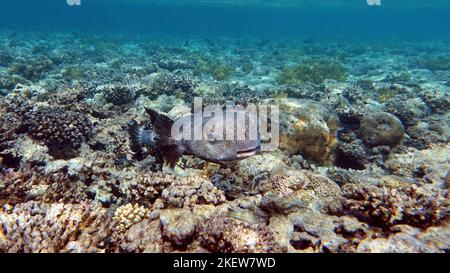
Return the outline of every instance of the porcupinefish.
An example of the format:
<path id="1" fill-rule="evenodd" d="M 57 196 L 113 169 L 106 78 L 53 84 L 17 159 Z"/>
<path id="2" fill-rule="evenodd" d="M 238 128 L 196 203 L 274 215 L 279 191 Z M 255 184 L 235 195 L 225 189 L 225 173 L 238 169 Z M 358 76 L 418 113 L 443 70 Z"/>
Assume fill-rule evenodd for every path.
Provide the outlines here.
<path id="1" fill-rule="evenodd" d="M 151 127 L 147 130 L 142 127 L 134 120 L 128 121 L 128 130 L 130 137 L 130 147 L 134 153 L 141 153 L 143 146 L 147 146 L 154 151 L 172 168 L 174 167 L 179 158 L 183 155 L 189 155 L 200 158 L 206 161 L 220 164 L 244 159 L 252 156 L 261 150 L 261 142 L 257 126 L 257 118 L 255 113 L 241 109 L 223 110 L 217 116 L 217 110 L 214 115 L 203 112 L 186 115 L 175 121 L 166 116 L 148 108 L 144 108 L 150 117 Z M 200 136 L 195 133 L 200 132 Z"/>

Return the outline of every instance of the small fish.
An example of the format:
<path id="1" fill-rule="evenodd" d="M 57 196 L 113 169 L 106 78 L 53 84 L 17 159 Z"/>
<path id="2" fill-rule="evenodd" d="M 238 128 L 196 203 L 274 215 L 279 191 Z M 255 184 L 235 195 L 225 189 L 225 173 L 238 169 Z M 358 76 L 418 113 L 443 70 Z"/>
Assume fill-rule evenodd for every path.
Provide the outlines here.
<path id="1" fill-rule="evenodd" d="M 128 129 L 130 137 L 130 144 L 131 148 L 134 153 L 140 153 L 144 144 L 158 153 L 172 169 L 178 160 L 183 155 L 191 155 L 213 163 L 224 163 L 231 162 L 247 158 L 252 156 L 261 150 L 261 142 L 259 134 L 256 129 L 256 134 L 250 132 L 257 123 L 256 114 L 243 110 L 222 110 L 223 117 L 227 114 L 236 113 L 236 116 L 240 114 L 245 117 L 245 124 L 238 125 L 237 118 L 231 119 L 227 118 L 214 118 L 213 114 L 209 117 L 203 113 L 196 113 L 185 116 L 176 121 L 172 120 L 166 116 L 158 113 L 152 109 L 146 108 L 146 111 L 150 117 L 152 127 L 148 130 L 144 130 L 135 120 L 128 121 Z M 193 136 L 195 130 L 200 130 L 203 137 L 199 139 L 189 138 L 182 138 L 187 134 Z M 235 132 L 235 138 L 231 139 L 226 138 L 226 132 L 230 130 Z M 205 126 L 208 128 L 224 128 L 224 131 L 216 130 L 204 130 Z M 245 134 L 245 138 L 237 138 L 238 131 Z M 181 130 L 173 132 L 173 125 L 180 126 Z M 197 118 L 201 118 L 202 122 L 194 122 Z"/>

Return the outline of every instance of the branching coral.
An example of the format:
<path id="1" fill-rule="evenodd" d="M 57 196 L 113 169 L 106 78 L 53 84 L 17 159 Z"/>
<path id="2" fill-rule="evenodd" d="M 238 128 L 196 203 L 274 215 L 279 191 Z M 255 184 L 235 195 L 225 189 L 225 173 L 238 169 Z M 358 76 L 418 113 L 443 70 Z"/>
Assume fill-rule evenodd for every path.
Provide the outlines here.
<path id="1" fill-rule="evenodd" d="M 3 203 L 15 204 L 24 202 L 30 200 L 50 202 L 62 202 L 79 203 L 86 199 L 87 201 L 86 187 L 82 182 L 72 181 L 64 170 L 59 171 L 55 173 L 45 175 L 37 168 L 27 169 L 11 172 L 4 174 L 0 174 L 0 204 Z"/>
<path id="2" fill-rule="evenodd" d="M 123 189 L 124 193 L 128 196 L 131 201 L 149 205 L 159 197 L 167 207 L 173 207 L 177 208 L 193 206 L 197 204 L 221 204 L 226 200 L 222 192 L 215 187 L 211 182 L 199 176 L 187 177 L 178 177 L 161 173 L 152 173 L 147 175 L 139 182 L 132 183 Z"/>
<path id="3" fill-rule="evenodd" d="M 167 206 L 174 207 L 188 207 L 193 206 L 197 204 L 220 204 L 226 201 L 222 191 L 218 190 L 211 182 L 203 178 L 199 177 L 185 177 L 187 178 L 175 179 L 170 185 L 170 186 L 163 190 L 161 196 Z"/>
<path id="4" fill-rule="evenodd" d="M 445 218 L 449 217 L 449 201 L 448 190 L 436 190 L 432 191 L 419 188 L 415 185 L 405 188 L 379 187 L 367 185 L 351 184 L 346 184 L 343 188 L 343 195 L 342 204 L 344 212 L 353 214 L 362 220 L 374 225 L 384 227 L 389 227 L 398 224 L 406 224 L 424 228 L 438 224 Z"/>
<path id="5" fill-rule="evenodd" d="M 24 130 L 24 116 L 31 108 L 30 104 L 25 100 L 21 100 L 21 97 L 16 99 L 5 99 L 0 102 L 0 151 L 1 151 L 11 146 L 17 139 L 17 135 Z"/>
<path id="6" fill-rule="evenodd" d="M 118 207 L 114 214 L 113 220 L 117 222 L 116 226 L 117 232 L 123 232 L 130 228 L 134 224 L 138 223 L 143 220 L 146 216 L 148 212 L 146 208 L 137 204 L 132 205 L 130 202 L 129 204 Z"/>
<path id="7" fill-rule="evenodd" d="M 99 89 L 100 89 L 105 99 L 108 103 L 112 103 L 116 105 L 124 105 L 133 101 L 134 97 L 134 92 L 125 86 L 124 85 L 116 84 L 108 84 L 110 85 L 105 85 L 100 87 Z"/>
<path id="8" fill-rule="evenodd" d="M 51 154 L 57 157 L 66 157 L 81 147 L 81 145 L 90 135 L 92 128 L 92 124 L 87 116 L 79 112 L 67 111 L 60 107 L 43 107 L 27 113 L 27 125 L 29 135 L 34 139 L 42 141 L 48 147 Z"/>
<path id="9" fill-rule="evenodd" d="M 266 227 L 255 224 L 251 224 L 234 219 L 222 216 L 218 216 L 201 223 L 200 222 L 198 234 L 201 244 L 207 249 L 213 252 L 248 252 L 252 253 L 271 252 L 282 252 L 286 251 L 278 245 L 275 240 L 271 231 Z"/>
<path id="10" fill-rule="evenodd" d="M 174 181 L 172 176 L 161 173 L 151 173 L 142 178 L 136 179 L 132 181 L 128 184 L 122 186 L 121 191 L 123 194 L 127 196 L 130 202 L 136 202 L 143 205 L 150 206 L 161 194 L 163 190 L 167 187 Z"/>
<path id="11" fill-rule="evenodd" d="M 49 205 L 44 203 L 34 202 L 27 202 L 13 207 L 6 205 L 0 206 L 0 252 L 103 252 L 108 246 L 107 240 L 111 233 L 110 226 L 111 218 L 105 209 L 100 206 L 91 203 L 73 204 L 54 203 Z"/>
<path id="12" fill-rule="evenodd" d="M 49 103 L 53 105 L 58 105 L 70 108 L 74 108 L 80 105 L 83 100 L 86 99 L 92 90 L 87 86 L 80 85 L 75 87 L 64 87 L 60 89 L 54 94 L 48 98 Z"/>
<path id="13" fill-rule="evenodd" d="M 146 84 L 143 86 L 136 86 L 136 96 L 144 95 L 150 98 L 150 99 L 154 99 L 163 94 L 169 95 L 170 96 L 179 91 L 185 96 L 189 96 L 197 84 L 197 81 L 188 75 L 182 74 L 175 74 L 167 72 L 160 72 L 152 75 L 150 83 Z"/>
<path id="14" fill-rule="evenodd" d="M 43 57 L 28 60 L 22 59 L 17 59 L 15 63 L 9 69 L 10 73 L 20 75 L 29 80 L 37 80 L 41 78 L 53 68 L 53 62 L 49 59 Z"/>
<path id="15" fill-rule="evenodd" d="M 22 124 L 22 119 L 16 115 L 12 113 L 4 113 L 6 114 L 1 114 L 0 119 L 0 151 L 7 148 L 10 144 L 7 142 L 13 141 L 17 136 L 16 137 L 16 132 L 22 127 L 23 123 Z"/>
<path id="16" fill-rule="evenodd" d="M 205 103 L 212 104 L 216 104 L 223 105 L 233 103 L 231 104 L 245 106 L 249 104 L 256 104 L 259 102 L 261 94 L 259 94 L 250 88 L 246 85 L 241 84 L 237 82 L 223 82 L 223 83 L 212 85 L 201 85 L 197 87 L 194 91 L 196 95 L 202 97 Z M 265 91 L 265 95 L 268 95 L 269 91 Z"/>

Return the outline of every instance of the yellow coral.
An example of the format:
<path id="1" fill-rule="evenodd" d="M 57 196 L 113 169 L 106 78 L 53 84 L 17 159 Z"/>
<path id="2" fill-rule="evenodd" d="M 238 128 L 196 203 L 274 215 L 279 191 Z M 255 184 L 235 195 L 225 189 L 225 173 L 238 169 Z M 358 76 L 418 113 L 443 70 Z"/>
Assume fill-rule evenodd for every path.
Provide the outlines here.
<path id="1" fill-rule="evenodd" d="M 129 204 L 121 206 L 116 210 L 114 215 L 113 220 L 117 222 L 116 227 L 117 231 L 124 232 L 130 228 L 134 224 L 138 223 L 147 217 L 148 210 L 144 207 L 137 204 L 133 205 L 130 202 Z"/>

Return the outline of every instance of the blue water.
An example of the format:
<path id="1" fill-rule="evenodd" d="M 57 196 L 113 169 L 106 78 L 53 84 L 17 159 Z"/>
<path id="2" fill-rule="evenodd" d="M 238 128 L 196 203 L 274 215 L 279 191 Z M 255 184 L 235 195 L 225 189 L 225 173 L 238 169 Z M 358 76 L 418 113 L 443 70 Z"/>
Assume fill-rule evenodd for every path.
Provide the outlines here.
<path id="1" fill-rule="evenodd" d="M 310 252 L 450 252 L 448 212 L 450 88 L 450 0 L 380 0 L 381 6 L 371 6 L 365 0 L 82 0 L 80 6 L 69 6 L 66 0 L 0 0 L 0 252 L 141 252 L 271 251 Z M 211 130 L 203 130 L 204 141 L 179 141 L 168 135 L 182 123 L 170 121 L 154 112 L 176 119 L 189 113 L 196 98 L 202 100 L 204 107 L 270 105 L 270 118 L 259 115 L 261 138 L 268 128 L 277 151 L 260 150 L 258 138 L 243 142 L 211 140 Z M 246 126 L 229 128 L 229 113 L 225 121 L 205 118 L 202 129 L 224 129 L 253 136 Z M 223 165 L 207 164 L 202 158 L 213 162 L 234 161 Z M 144 135 L 137 125 L 151 131 Z M 248 156 L 256 156 L 248 161 L 238 161 Z M 169 167 L 177 160 L 174 171 Z"/>
<path id="2" fill-rule="evenodd" d="M 276 1 L 242 1 L 248 4 L 234 4 L 229 1 L 178 1 L 184 4 L 168 0 L 158 4 L 154 1 L 128 1 L 82 0 L 80 6 L 69 6 L 65 0 L 32 1 L 22 0 L 6 0 L 1 2 L 0 17 L 0 28 L 48 30 L 67 29 L 86 32 L 106 32 L 132 34 L 136 33 L 145 34 L 183 35 L 187 36 L 204 35 L 256 35 L 265 36 L 288 35 L 312 37 L 385 38 L 421 39 L 450 37 L 450 1 L 425 1 L 425 2 L 401 0 L 381 0 L 381 6 L 369 6 L 365 0 L 343 1 L 279 1 L 280 5 L 276 5 Z"/>

